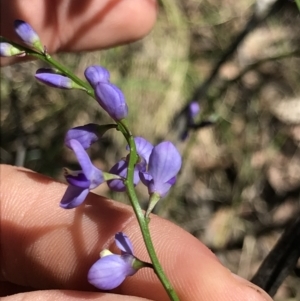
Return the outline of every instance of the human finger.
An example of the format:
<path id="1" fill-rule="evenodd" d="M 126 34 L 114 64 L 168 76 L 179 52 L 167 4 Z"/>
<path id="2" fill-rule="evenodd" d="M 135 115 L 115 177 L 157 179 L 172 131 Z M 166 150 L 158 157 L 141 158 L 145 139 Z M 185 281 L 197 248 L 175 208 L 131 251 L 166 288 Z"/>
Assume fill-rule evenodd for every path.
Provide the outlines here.
<path id="1" fill-rule="evenodd" d="M 116 295 L 112 294 L 105 293 L 85 292 L 66 290 L 46 290 L 42 291 L 38 291 L 22 293 L 16 294 L 12 296 L 3 297 L 1 300 L 4 301 L 25 301 L 23 300 L 38 301 L 42 300 L 45 301 L 82 301 L 86 300 L 101 301 L 147 301 L 147 299 L 137 297 Z"/>
<path id="2" fill-rule="evenodd" d="M 1 255 L 1 265 L 2 279 L 16 284 L 29 286 L 38 289 L 51 289 L 58 288 L 67 289 L 90 290 L 94 289 L 87 282 L 86 276 L 89 269 L 99 256 L 99 252 L 104 248 L 109 248 L 113 251 L 113 237 L 116 232 L 123 231 L 132 241 L 136 256 L 143 260 L 148 259 L 138 225 L 132 211 L 128 206 L 91 194 L 83 205 L 73 210 L 64 210 L 59 208 L 58 204 L 65 191 L 66 186 L 28 170 L 5 166 L 1 166 L 1 188 L 2 222 L 1 240 L 2 244 Z M 152 216 L 150 224 L 151 232 L 156 250 L 163 267 L 180 297 L 182 301 L 199 301 L 203 300 L 224 301 L 232 301 L 249 300 L 254 301 L 269 300 L 266 294 L 248 282 L 236 278 L 224 267 L 208 249 L 195 238 L 180 228 L 165 220 Z M 168 299 L 167 295 L 151 269 L 142 269 L 134 277 L 128 277 L 122 285 L 113 292 L 128 295 L 137 296 L 159 301 Z"/>
<path id="3" fill-rule="evenodd" d="M 61 51 L 86 51 L 106 48 L 136 40 L 144 36 L 150 31 L 154 24 L 156 19 L 156 0 L 101 0 L 103 1 L 93 0 L 84 1 L 78 0 L 63 0 L 59 1 L 37 0 L 26 1 L 22 0 L 1 0 L 1 21 L 0 34 L 15 41 L 19 41 L 14 31 L 13 22 L 17 18 L 25 21 L 31 25 L 40 37 L 43 44 L 47 46 L 47 50 L 51 53 Z M 16 58 L 1 58 L 1 65 L 10 63 Z"/>

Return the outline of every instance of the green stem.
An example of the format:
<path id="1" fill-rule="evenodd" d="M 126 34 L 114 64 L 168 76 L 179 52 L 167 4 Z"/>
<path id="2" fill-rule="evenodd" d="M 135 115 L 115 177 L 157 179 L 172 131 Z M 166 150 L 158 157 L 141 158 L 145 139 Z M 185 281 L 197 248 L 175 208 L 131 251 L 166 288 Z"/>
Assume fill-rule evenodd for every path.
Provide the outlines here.
<path id="1" fill-rule="evenodd" d="M 71 71 L 57 61 L 52 58 L 47 52 L 43 53 L 39 52 L 13 42 L 1 36 L 0 37 L 1 41 L 3 41 L 7 42 L 23 51 L 28 55 L 32 56 L 41 60 L 53 66 L 54 67 L 63 74 L 72 79 L 75 83 L 84 88 L 84 89 L 87 93 L 89 95 L 94 98 L 95 98 L 94 91 L 88 83 L 82 80 L 78 77 Z"/>
<path id="2" fill-rule="evenodd" d="M 95 98 L 94 94 L 94 90 L 84 81 L 75 75 L 69 70 L 55 60 L 48 54 L 47 54 L 40 59 L 42 59 L 46 62 L 53 66 L 58 70 L 71 79 L 77 84 L 81 86 L 86 90 L 87 94 L 94 98 Z"/>
<path id="3" fill-rule="evenodd" d="M 126 189 L 139 224 L 145 244 L 155 272 L 162 284 L 171 300 L 174 301 L 179 301 L 179 297 L 177 295 L 159 263 L 151 237 L 149 227 L 149 217 L 145 217 L 138 200 L 135 190 L 133 181 L 134 175 L 134 169 L 138 159 L 135 143 L 133 136 L 127 127 L 126 120 L 117 122 L 117 129 L 120 130 L 127 141 L 129 145 L 130 149 L 127 178 L 125 181 Z M 46 52 L 42 53 L 31 49 L 8 40 L 0 36 L 0 41 L 5 41 L 17 47 L 22 50 L 28 55 L 30 55 L 48 63 L 82 87 L 91 97 L 96 98 L 93 89 L 85 82 L 72 73 L 72 72 L 55 60 Z"/>
<path id="4" fill-rule="evenodd" d="M 150 257 L 155 272 L 165 289 L 167 293 L 171 300 L 175 301 L 179 301 L 179 298 L 176 293 L 168 279 L 163 270 L 156 254 L 154 246 L 151 237 L 149 227 L 149 220 L 144 214 L 140 206 L 135 190 L 133 182 L 134 170 L 135 165 L 137 161 L 138 156 L 136 150 L 135 142 L 133 137 L 124 122 L 119 122 L 120 130 L 123 134 L 127 141 L 129 145 L 130 149 L 127 178 L 125 182 L 126 187 L 127 191 L 129 197 L 140 227 L 146 248 Z"/>

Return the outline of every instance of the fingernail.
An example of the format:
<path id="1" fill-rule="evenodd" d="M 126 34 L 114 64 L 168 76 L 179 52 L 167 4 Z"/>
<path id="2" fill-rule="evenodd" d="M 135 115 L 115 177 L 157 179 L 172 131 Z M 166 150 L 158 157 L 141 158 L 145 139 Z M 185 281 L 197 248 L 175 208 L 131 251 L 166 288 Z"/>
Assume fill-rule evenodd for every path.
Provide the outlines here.
<path id="1" fill-rule="evenodd" d="M 273 300 L 264 290 L 257 286 L 253 284 L 247 280 L 237 275 L 232 273 L 232 275 L 239 283 L 244 285 L 256 292 L 258 296 L 259 297 L 254 300 L 261 301 L 273 301 Z"/>

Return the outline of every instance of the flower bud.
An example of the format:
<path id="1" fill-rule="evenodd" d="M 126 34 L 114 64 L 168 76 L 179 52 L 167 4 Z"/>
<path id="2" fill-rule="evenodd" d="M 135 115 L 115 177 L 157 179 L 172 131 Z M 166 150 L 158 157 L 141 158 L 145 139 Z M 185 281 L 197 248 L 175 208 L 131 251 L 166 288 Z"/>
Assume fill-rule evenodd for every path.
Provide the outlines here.
<path id="1" fill-rule="evenodd" d="M 98 83 L 101 82 L 109 82 L 110 76 L 108 70 L 103 67 L 95 65 L 94 66 L 90 66 L 87 68 L 86 69 L 84 73 L 86 78 L 92 87 L 95 88 Z"/>
<path id="2" fill-rule="evenodd" d="M 29 24 L 24 21 L 20 20 L 15 20 L 14 23 L 15 31 L 24 43 L 42 52 L 44 51 L 43 46 L 38 35 L 37 34 Z"/>
<path id="3" fill-rule="evenodd" d="M 128 113 L 128 107 L 125 100 L 124 96 L 122 92 L 119 88 L 114 85 L 110 83 L 101 82 L 96 85 L 95 90 L 96 99 L 104 110 L 115 120 L 119 121 L 127 117 Z"/>
<path id="4" fill-rule="evenodd" d="M 24 51 L 6 42 L 0 42 L 0 56 L 5 57 L 9 57 L 17 55 L 26 55 Z"/>
<path id="5" fill-rule="evenodd" d="M 35 78 L 41 82 L 49 86 L 57 88 L 67 89 L 71 89 L 75 88 L 80 89 L 84 89 L 84 88 L 80 86 L 66 76 L 55 72 L 55 70 L 46 68 L 41 68 L 36 71 Z"/>

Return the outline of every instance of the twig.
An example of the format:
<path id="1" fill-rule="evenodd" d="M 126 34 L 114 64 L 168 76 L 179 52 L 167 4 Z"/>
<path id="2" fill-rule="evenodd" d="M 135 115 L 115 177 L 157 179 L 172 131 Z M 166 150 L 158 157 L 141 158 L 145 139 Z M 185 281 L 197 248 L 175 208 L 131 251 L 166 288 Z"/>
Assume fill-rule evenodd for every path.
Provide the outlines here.
<path id="1" fill-rule="evenodd" d="M 272 296 L 276 294 L 277 290 L 284 280 L 291 272 L 295 267 L 300 256 L 300 216 L 293 221 L 293 222 L 285 231 L 277 243 L 265 259 L 261 265 L 257 272 L 252 279 L 251 282 L 257 285 L 262 288 Z"/>

